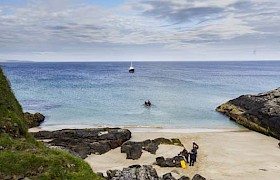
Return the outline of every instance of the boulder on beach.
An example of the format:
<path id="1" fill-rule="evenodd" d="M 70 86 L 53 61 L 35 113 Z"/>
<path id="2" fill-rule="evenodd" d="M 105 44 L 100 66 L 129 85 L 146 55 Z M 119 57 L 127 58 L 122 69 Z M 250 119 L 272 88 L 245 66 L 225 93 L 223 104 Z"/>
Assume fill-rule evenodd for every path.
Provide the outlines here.
<path id="1" fill-rule="evenodd" d="M 125 157 L 128 159 L 134 159 L 132 160 L 138 159 L 140 158 L 142 154 L 142 150 L 144 150 L 149 152 L 152 154 L 156 154 L 157 149 L 158 151 L 158 146 L 161 144 L 168 144 L 173 145 L 182 146 L 181 142 L 179 139 L 175 139 L 157 138 L 153 140 L 151 140 L 149 139 L 144 141 L 138 142 L 128 141 L 121 145 L 121 153 L 126 153 L 127 156 Z"/>
<path id="2" fill-rule="evenodd" d="M 235 121 L 240 124 L 252 130 L 280 139 L 280 88 L 268 92 L 255 95 L 243 95 L 235 99 L 229 101 L 223 104 L 216 108 L 217 111 L 222 113 L 230 117 L 230 119 Z"/>
<path id="3" fill-rule="evenodd" d="M 183 158 L 179 156 L 175 156 L 172 158 L 165 158 L 162 156 L 158 157 L 156 159 L 156 164 L 161 167 L 181 167 L 181 162 L 180 162 L 182 159 Z"/>

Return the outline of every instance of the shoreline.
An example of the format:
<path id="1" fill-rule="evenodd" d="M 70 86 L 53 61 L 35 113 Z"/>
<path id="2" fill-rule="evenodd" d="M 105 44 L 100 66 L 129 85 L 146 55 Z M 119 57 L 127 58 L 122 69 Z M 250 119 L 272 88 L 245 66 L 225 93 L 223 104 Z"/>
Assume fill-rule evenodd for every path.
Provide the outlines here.
<path id="1" fill-rule="evenodd" d="M 133 133 L 147 132 L 160 133 L 198 133 L 217 132 L 222 132 L 241 131 L 248 131 L 248 129 L 244 128 L 236 127 L 238 128 L 174 128 L 170 128 L 155 126 L 98 126 L 82 125 L 76 126 L 78 125 L 54 125 L 52 126 L 41 126 L 30 128 L 28 130 L 29 132 L 48 131 L 54 131 L 64 129 L 79 129 L 98 128 L 117 128 L 128 129 Z"/>

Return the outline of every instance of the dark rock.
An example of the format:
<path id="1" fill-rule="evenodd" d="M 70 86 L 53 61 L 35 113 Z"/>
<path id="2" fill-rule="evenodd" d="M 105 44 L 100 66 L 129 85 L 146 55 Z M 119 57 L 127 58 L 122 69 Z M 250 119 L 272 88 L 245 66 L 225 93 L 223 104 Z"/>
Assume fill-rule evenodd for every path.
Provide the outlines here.
<path id="1" fill-rule="evenodd" d="M 224 104 L 223 104 L 216 108 L 217 111 L 223 113 L 228 116 L 233 120 L 242 125 L 252 130 L 280 139 L 280 88 L 269 92 L 256 95 L 243 95 L 235 99 L 231 100 Z"/>
<path id="2" fill-rule="evenodd" d="M 168 139 L 162 138 L 156 138 L 158 139 L 150 140 L 150 139 L 140 142 L 136 142 L 128 141 L 124 143 L 121 147 L 121 153 L 126 153 L 127 155 L 127 159 L 131 159 L 135 158 L 138 159 L 140 158 L 142 154 L 142 150 L 148 151 L 149 152 L 153 154 L 156 154 L 157 149 L 160 144 L 172 144 L 179 145 L 181 144 L 177 143 L 181 141 L 177 139 L 174 139 L 174 141 Z M 134 156 L 133 157 L 133 158 L 130 157 Z"/>
<path id="3" fill-rule="evenodd" d="M 112 140 L 108 141 L 108 143 L 111 149 L 114 149 L 122 145 L 123 143 L 124 142 L 120 139 L 118 140 Z"/>
<path id="4" fill-rule="evenodd" d="M 143 165 L 143 169 L 144 167 L 148 172 L 150 177 L 157 178 L 159 178 L 157 173 L 155 169 L 150 165 Z"/>
<path id="5" fill-rule="evenodd" d="M 123 168 L 122 173 L 123 178 L 126 179 L 137 179 L 137 175 L 136 170 L 138 169 L 134 168 Z"/>
<path id="6" fill-rule="evenodd" d="M 32 114 L 28 112 L 25 112 L 24 114 L 24 118 L 27 123 L 28 127 L 30 128 L 38 126 L 45 120 L 45 116 L 40 113 L 36 112 L 35 114 Z"/>
<path id="7" fill-rule="evenodd" d="M 182 159 L 182 157 L 178 156 L 176 156 L 172 158 L 166 158 L 166 159 L 163 157 L 157 157 L 156 160 L 156 164 L 161 167 L 181 167 L 181 162 L 180 162 Z"/>
<path id="8" fill-rule="evenodd" d="M 106 178 L 109 180 L 176 180 L 172 175 L 171 173 L 167 173 L 162 176 L 162 178 L 158 176 L 158 175 L 155 169 L 150 165 L 144 165 L 142 166 L 138 165 L 134 165 L 127 168 L 123 168 L 123 170 L 109 170 L 106 172 L 108 177 Z M 197 174 L 191 179 L 194 180 L 206 180 L 205 178 L 198 174 Z M 183 176 L 178 179 L 179 180 L 190 180 L 190 178 L 185 176 Z"/>
<path id="9" fill-rule="evenodd" d="M 154 143 L 149 143 L 151 144 L 147 144 L 146 147 L 145 145 L 143 149 L 151 153 L 152 154 L 156 154 L 156 152 L 158 149 L 158 144 Z"/>
<path id="10" fill-rule="evenodd" d="M 82 158 L 86 158 L 89 154 L 93 153 L 98 154 L 103 154 L 107 152 L 112 149 L 116 148 L 122 145 L 123 143 L 131 138 L 131 133 L 128 129 L 112 128 L 94 128 L 90 129 L 67 129 L 55 131 L 43 131 L 32 133 L 35 138 L 42 139 L 52 139 L 48 143 L 48 145 L 61 147 L 76 155 L 77 154 Z M 133 157 L 133 155 L 135 154 L 131 153 Z"/>
<path id="11" fill-rule="evenodd" d="M 175 167 L 176 165 L 175 160 L 172 158 L 166 158 L 165 161 L 167 167 Z"/>
<path id="12" fill-rule="evenodd" d="M 157 157 L 156 160 L 156 164 L 160 166 L 161 167 L 166 167 L 166 164 L 165 159 L 162 155 L 161 157 Z"/>
<path id="13" fill-rule="evenodd" d="M 180 162 L 182 158 L 183 157 L 178 156 L 174 156 L 176 157 L 173 157 L 173 161 L 175 165 L 175 167 L 181 167 L 181 162 Z"/>
<path id="14" fill-rule="evenodd" d="M 110 147 L 110 143 L 109 142 L 111 141 L 102 140 L 104 141 L 94 142 L 89 144 L 90 150 L 91 148 L 91 153 L 99 154 L 103 154 L 119 146 L 116 146 L 113 148 Z"/>
<path id="15" fill-rule="evenodd" d="M 149 169 L 148 171 L 145 167 L 141 167 L 137 169 L 137 177 L 136 175 L 137 179 L 141 180 L 139 179 L 143 180 L 150 179 L 152 178 L 149 178 L 149 176 L 152 177 L 147 173 L 149 173 Z"/>
<path id="16" fill-rule="evenodd" d="M 108 177 L 107 178 L 107 179 L 112 180 L 122 179 L 123 180 L 159 180 L 159 178 L 155 169 L 150 165 L 145 165 L 141 166 L 139 165 L 135 165 L 127 168 L 123 168 L 123 170 L 122 171 L 118 170 L 109 170 L 106 172 Z"/>
<path id="17" fill-rule="evenodd" d="M 198 174 L 197 174 L 193 176 L 195 177 L 192 178 L 192 180 L 205 180 L 207 179 Z"/>
<path id="18" fill-rule="evenodd" d="M 129 166 L 129 168 L 140 168 L 142 166 L 138 164 L 134 165 Z"/>
<path id="19" fill-rule="evenodd" d="M 134 159 L 132 160 L 139 159 L 141 157 L 142 153 L 142 148 L 143 142 L 136 142 L 128 141 L 124 143 L 121 147 L 121 153 L 126 153 L 126 158 L 129 159 Z"/>
<path id="20" fill-rule="evenodd" d="M 142 143 L 143 146 L 147 146 L 151 143 L 155 143 L 154 139 L 153 141 L 149 139 L 146 140 L 142 142 L 138 142 L 141 143 Z"/>
<path id="21" fill-rule="evenodd" d="M 183 176 L 178 179 L 179 180 L 190 180 L 190 178 L 186 176 Z"/>
<path id="22" fill-rule="evenodd" d="M 84 159 L 85 158 L 86 158 L 90 151 L 90 147 L 86 145 L 85 146 L 78 145 L 76 146 L 72 147 L 74 148 L 70 148 L 71 150 L 77 153 L 80 157 Z M 82 142 L 81 144 L 83 144 Z"/>
<path id="23" fill-rule="evenodd" d="M 127 156 L 126 158 L 129 159 L 134 159 L 132 160 L 139 159 L 141 157 L 142 153 L 142 151 L 141 146 L 136 144 L 137 145 L 128 145 L 126 146 L 126 150 L 125 152 Z"/>
<path id="24" fill-rule="evenodd" d="M 172 175 L 171 173 L 167 173 L 163 175 L 163 180 L 176 180 Z"/>
<path id="25" fill-rule="evenodd" d="M 111 179 L 115 177 L 120 177 L 122 173 L 120 170 L 110 170 L 106 171 L 106 172 L 108 179 Z"/>

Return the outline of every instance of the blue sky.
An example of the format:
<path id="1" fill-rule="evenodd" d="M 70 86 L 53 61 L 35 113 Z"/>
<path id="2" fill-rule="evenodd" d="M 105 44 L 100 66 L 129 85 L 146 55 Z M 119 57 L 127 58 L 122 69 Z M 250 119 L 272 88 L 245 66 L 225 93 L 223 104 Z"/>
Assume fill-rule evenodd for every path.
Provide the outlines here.
<path id="1" fill-rule="evenodd" d="M 195 61 L 216 60 L 220 61 L 237 60 L 280 60 L 280 0 L 151 0 L 41 0 L 0 0 L 0 61 L 5 60 L 63 61 L 128 61 L 132 60 L 149 61 Z"/>

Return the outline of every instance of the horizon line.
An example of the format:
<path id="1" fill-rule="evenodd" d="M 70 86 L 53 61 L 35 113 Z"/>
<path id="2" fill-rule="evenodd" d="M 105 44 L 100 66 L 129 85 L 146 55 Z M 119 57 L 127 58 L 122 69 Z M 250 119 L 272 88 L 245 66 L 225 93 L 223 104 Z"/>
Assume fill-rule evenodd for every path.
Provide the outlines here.
<path id="1" fill-rule="evenodd" d="M 132 61 L 130 60 L 88 60 L 90 61 L 82 60 L 83 61 L 76 60 L 72 61 L 72 60 L 50 60 L 46 61 L 40 60 L 6 60 L 0 59 L 0 63 L 79 63 L 98 62 L 130 62 Z M 280 59 L 276 60 L 278 59 L 268 60 L 265 59 L 261 60 L 133 60 L 132 62 L 262 62 L 266 61 L 267 62 L 276 61 L 280 61 Z"/>

